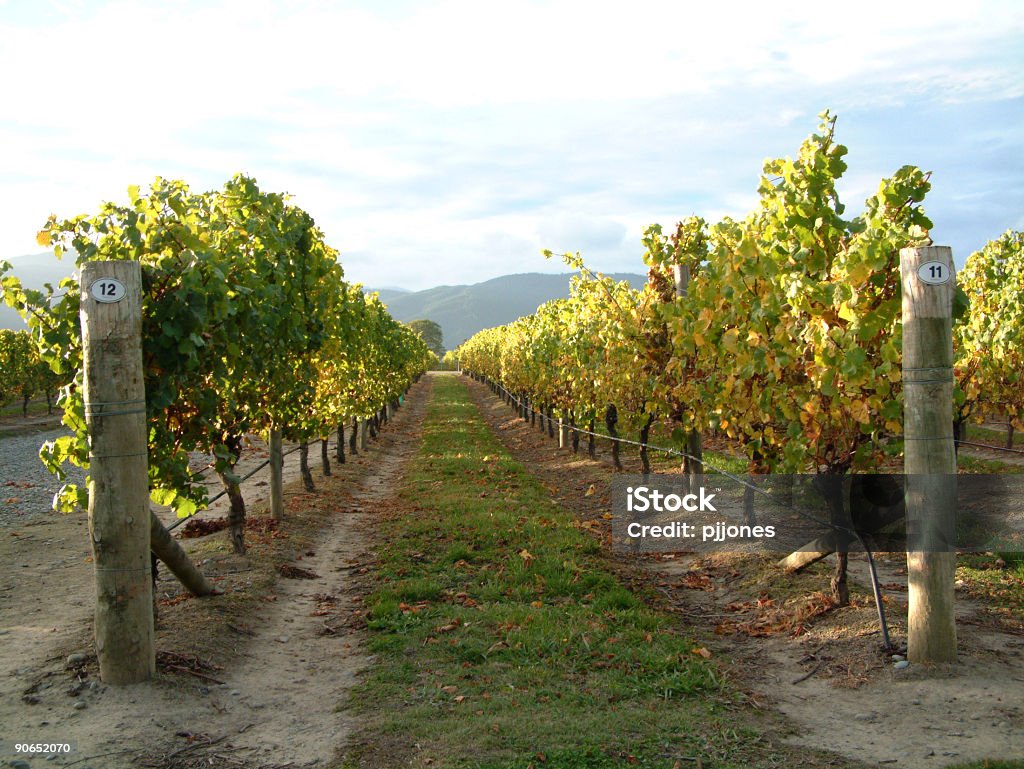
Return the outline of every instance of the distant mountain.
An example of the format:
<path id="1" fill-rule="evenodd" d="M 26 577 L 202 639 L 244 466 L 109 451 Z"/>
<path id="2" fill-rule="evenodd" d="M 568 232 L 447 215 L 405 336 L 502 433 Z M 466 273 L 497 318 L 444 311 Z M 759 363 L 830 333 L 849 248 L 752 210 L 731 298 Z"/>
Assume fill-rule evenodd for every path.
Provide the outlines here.
<path id="1" fill-rule="evenodd" d="M 37 254 L 18 256 L 7 259 L 12 265 L 12 270 L 5 274 L 19 277 L 24 288 L 42 289 L 45 283 L 50 283 L 56 288 L 61 280 L 72 275 L 75 271 L 74 257 L 70 255 L 58 261 L 51 251 Z M 0 328 L 15 329 L 22 329 L 26 326 L 17 312 L 3 304 L 0 298 Z"/>
<path id="2" fill-rule="evenodd" d="M 394 287 L 385 287 L 383 288 L 363 288 L 368 293 L 374 292 L 378 293 L 380 300 L 386 304 L 390 304 L 394 300 L 413 293 L 406 289 Z"/>
<path id="3" fill-rule="evenodd" d="M 444 286 L 392 296 L 388 299 L 380 295 L 392 316 L 403 322 L 428 318 L 442 326 L 446 350 L 454 348 L 480 330 L 508 323 L 519 317 L 533 313 L 539 305 L 552 299 L 568 297 L 571 274 L 526 273 L 499 277 L 473 285 Z M 646 277 L 638 274 L 611 274 L 612 279 L 627 280 L 635 287 L 640 289 L 646 281 Z"/>

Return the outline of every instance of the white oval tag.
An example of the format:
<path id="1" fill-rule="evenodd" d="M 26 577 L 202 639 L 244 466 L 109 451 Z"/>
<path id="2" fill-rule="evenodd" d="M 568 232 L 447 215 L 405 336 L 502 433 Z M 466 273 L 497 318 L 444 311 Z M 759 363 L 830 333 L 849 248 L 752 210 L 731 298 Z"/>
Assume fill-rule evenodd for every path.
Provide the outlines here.
<path id="1" fill-rule="evenodd" d="M 939 285 L 947 283 L 951 277 L 951 271 L 946 263 L 937 261 L 930 261 L 921 265 L 918 270 L 918 275 L 921 281 L 927 284 L 934 285 Z"/>
<path id="2" fill-rule="evenodd" d="M 126 296 L 126 288 L 124 284 L 118 280 L 113 278 L 101 278 L 96 280 L 90 285 L 89 290 L 90 294 L 96 301 L 104 303 L 115 303 L 120 301 Z"/>

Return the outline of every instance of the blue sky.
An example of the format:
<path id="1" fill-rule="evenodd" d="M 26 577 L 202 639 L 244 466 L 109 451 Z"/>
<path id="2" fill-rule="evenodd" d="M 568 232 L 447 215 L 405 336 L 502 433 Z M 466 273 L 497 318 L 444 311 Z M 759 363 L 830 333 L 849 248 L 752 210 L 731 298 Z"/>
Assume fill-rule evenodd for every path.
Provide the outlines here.
<path id="1" fill-rule="evenodd" d="M 63 217 L 95 210 L 101 200 L 124 200 L 128 184 L 145 185 L 157 175 L 184 179 L 197 189 L 212 189 L 240 170 L 268 189 L 286 191 L 319 222 L 353 282 L 415 289 L 476 281 L 511 272 L 564 270 L 540 256 L 540 249 L 581 250 L 589 263 L 605 271 L 642 271 L 640 236 L 645 225 L 699 214 L 710 220 L 749 212 L 764 159 L 794 153 L 826 107 L 839 115 L 837 138 L 851 149 L 842 194 L 852 215 L 881 179 L 906 163 L 932 171 L 934 187 L 924 207 L 935 222 L 934 240 L 953 247 L 957 262 L 1008 228 L 1024 229 L 1024 2 L 859 2 L 855 4 L 629 2 L 491 2 L 456 0 L 412 2 L 59 2 L 0 0 L 0 257 L 36 252 L 35 233 L 51 212 Z"/>

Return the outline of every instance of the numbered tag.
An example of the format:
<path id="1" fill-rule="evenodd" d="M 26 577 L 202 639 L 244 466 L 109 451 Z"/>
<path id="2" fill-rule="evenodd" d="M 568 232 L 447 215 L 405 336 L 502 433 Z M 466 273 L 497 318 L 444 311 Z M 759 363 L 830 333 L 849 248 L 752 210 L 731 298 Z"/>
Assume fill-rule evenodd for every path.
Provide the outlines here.
<path id="1" fill-rule="evenodd" d="M 921 281 L 927 284 L 934 285 L 939 285 L 947 283 L 951 277 L 951 271 L 945 262 L 930 261 L 923 264 L 919 267 L 918 274 Z"/>
<path id="2" fill-rule="evenodd" d="M 107 303 L 115 303 L 120 301 L 126 296 L 126 288 L 124 284 L 118 280 L 113 278 L 100 278 L 92 283 L 89 288 L 90 295 L 98 302 Z"/>

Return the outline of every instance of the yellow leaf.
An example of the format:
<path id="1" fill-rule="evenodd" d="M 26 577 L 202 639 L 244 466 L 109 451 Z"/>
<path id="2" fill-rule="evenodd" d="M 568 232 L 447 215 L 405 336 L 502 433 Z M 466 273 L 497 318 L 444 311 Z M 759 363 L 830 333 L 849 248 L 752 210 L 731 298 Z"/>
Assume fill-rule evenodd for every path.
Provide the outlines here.
<path id="1" fill-rule="evenodd" d="M 711 658 L 712 654 L 706 647 L 700 647 L 692 649 L 692 653 L 696 654 L 706 659 Z"/>
<path id="2" fill-rule="evenodd" d="M 870 422 L 870 412 L 866 402 L 858 399 L 852 402 L 849 409 L 851 416 L 860 424 L 866 424 Z"/>
<path id="3" fill-rule="evenodd" d="M 701 330 L 705 330 L 710 327 L 714 319 L 714 313 L 710 309 L 705 307 L 700 312 L 698 318 L 701 324 Z"/>
<path id="4" fill-rule="evenodd" d="M 596 488 L 594 484 L 591 484 L 585 493 L 585 496 L 588 497 L 592 496 L 596 492 Z"/>
<path id="5" fill-rule="evenodd" d="M 852 266 L 847 275 L 847 282 L 854 285 L 860 284 L 872 275 L 872 270 L 869 264 L 862 262 Z"/>
<path id="6" fill-rule="evenodd" d="M 722 346 L 728 351 L 735 352 L 737 347 L 739 334 L 736 328 L 730 328 L 722 335 Z"/>
<path id="7" fill-rule="evenodd" d="M 49 230 L 42 230 L 37 233 L 36 241 L 38 245 L 44 247 L 48 247 L 51 243 L 51 234 Z"/>
<path id="8" fill-rule="evenodd" d="M 848 321 L 852 321 L 856 319 L 856 315 L 846 302 L 843 302 L 840 307 L 838 314 L 840 318 Z"/>

